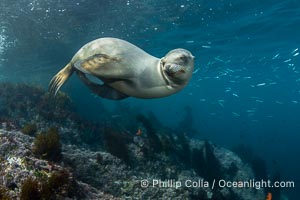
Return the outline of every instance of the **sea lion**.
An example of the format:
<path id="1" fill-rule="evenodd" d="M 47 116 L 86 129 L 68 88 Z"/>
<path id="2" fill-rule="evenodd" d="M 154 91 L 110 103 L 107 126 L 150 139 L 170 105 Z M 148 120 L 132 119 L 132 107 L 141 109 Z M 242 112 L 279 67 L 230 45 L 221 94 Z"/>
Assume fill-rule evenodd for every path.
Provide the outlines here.
<path id="1" fill-rule="evenodd" d="M 49 92 L 55 96 L 61 87 L 72 74 L 75 71 L 84 84 L 89 87 L 91 91 L 104 98 L 118 100 L 126 98 L 130 96 L 138 98 L 156 98 L 168 96 L 177 92 L 184 88 L 188 83 L 192 75 L 194 67 L 194 57 L 188 50 L 182 49 L 174 49 L 167 53 L 166 56 L 160 59 L 153 56 L 127 41 L 115 38 L 100 38 L 86 44 L 75 54 L 70 62 L 51 79 L 49 86 Z M 101 80 L 104 84 L 97 84 L 89 79 L 86 74 L 91 75 Z"/>

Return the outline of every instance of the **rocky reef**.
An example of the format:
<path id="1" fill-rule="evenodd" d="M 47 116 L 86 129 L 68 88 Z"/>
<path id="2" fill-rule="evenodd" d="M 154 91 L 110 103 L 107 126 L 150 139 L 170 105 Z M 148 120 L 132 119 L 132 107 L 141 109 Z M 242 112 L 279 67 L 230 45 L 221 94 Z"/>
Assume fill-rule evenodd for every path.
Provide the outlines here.
<path id="1" fill-rule="evenodd" d="M 246 181 L 253 180 L 255 176 L 252 166 L 245 162 L 233 152 L 208 142 L 189 138 L 182 129 L 173 130 L 160 124 L 152 113 L 143 114 L 128 110 L 121 115 L 110 114 L 100 122 L 90 122 L 80 117 L 72 103 L 70 98 L 60 92 L 57 99 L 51 99 L 43 89 L 25 85 L 15 85 L 6 83 L 0 85 L 0 193 L 0 199 L 186 199 L 241 200 L 264 199 L 266 195 L 264 189 L 233 187 L 224 187 L 220 184 L 220 180 L 233 181 Z M 124 106 L 117 112 L 123 112 Z"/>

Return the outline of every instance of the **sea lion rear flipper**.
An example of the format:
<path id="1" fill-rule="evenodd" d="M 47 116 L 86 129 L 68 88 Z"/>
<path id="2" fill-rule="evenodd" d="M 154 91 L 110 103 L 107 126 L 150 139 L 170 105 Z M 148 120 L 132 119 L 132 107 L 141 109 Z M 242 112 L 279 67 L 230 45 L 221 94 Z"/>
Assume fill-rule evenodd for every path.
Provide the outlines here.
<path id="1" fill-rule="evenodd" d="M 105 98 L 113 100 L 119 100 L 124 99 L 129 97 L 129 96 L 125 94 L 118 91 L 106 84 L 102 84 L 102 85 L 94 83 L 88 79 L 85 75 L 85 74 L 80 71 L 76 71 L 78 76 L 79 76 L 85 85 L 94 93 L 103 98 Z"/>
<path id="2" fill-rule="evenodd" d="M 74 71 L 74 69 L 71 63 L 68 63 L 65 67 L 56 74 L 51 80 L 49 84 L 48 90 L 52 96 L 56 96 L 56 95 L 60 88 L 72 74 Z"/>

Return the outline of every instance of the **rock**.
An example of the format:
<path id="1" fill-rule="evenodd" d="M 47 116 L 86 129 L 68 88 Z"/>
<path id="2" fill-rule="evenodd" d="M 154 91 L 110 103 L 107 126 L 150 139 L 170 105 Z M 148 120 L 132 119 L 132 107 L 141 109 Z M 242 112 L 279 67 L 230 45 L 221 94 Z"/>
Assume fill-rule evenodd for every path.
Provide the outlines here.
<path id="1" fill-rule="evenodd" d="M 31 151 L 31 147 L 33 140 L 33 138 L 27 135 L 25 135 L 20 131 L 13 130 L 11 131 L 7 131 L 0 128 L 0 174 L 1 178 L 0 181 L 0 185 L 4 186 L 10 191 L 8 195 L 13 199 L 17 199 L 20 195 L 23 182 L 29 177 L 33 177 L 35 179 L 39 179 L 40 176 L 45 177 L 49 176 L 55 172 L 68 169 L 62 165 L 58 163 L 51 163 L 47 161 L 35 158 Z M 78 198 L 78 199 L 119 199 L 103 192 L 87 184 L 80 181 L 75 180 L 77 184 L 78 190 L 82 192 Z M 69 199 L 75 199 L 78 197 L 74 196 L 75 197 Z M 64 197 L 64 199 L 68 199 L 68 197 Z"/>
<path id="2" fill-rule="evenodd" d="M 40 88 L 22 85 L 0 84 L 0 93 L 5 95 L 0 97 L 0 128 L 0 183 L 1 189 L 8 190 L 8 194 L 13 200 L 20 197 L 22 185 L 29 177 L 39 182 L 38 185 L 44 185 L 50 182 L 50 178 L 64 171 L 67 177 L 63 177 L 68 187 L 57 188 L 46 188 L 50 196 L 55 194 L 57 199 L 185 199 L 242 200 L 265 199 L 263 189 L 232 187 L 223 187 L 224 182 L 237 183 L 254 180 L 253 169 L 232 152 L 224 148 L 216 146 L 207 141 L 201 141 L 188 138 L 181 132 L 164 127 L 152 117 L 146 117 L 138 114 L 138 122 L 134 120 L 129 108 L 122 107 L 126 112 L 126 120 L 113 117 L 100 122 L 90 122 L 81 118 L 76 112 L 69 97 L 62 93 L 54 101 L 50 99 L 47 93 Z M 20 130 L 27 124 L 35 124 L 38 132 L 43 132 L 54 126 L 58 128 L 59 139 L 62 144 L 62 159 L 51 162 L 42 159 L 36 158 L 32 151 L 34 137 L 23 134 Z M 127 125 L 132 129 L 144 125 L 142 133 L 138 135 L 128 130 Z M 9 91 L 16 91 L 12 95 Z M 37 189 L 41 192 L 42 188 Z M 71 191 L 65 191 L 66 188 Z"/>

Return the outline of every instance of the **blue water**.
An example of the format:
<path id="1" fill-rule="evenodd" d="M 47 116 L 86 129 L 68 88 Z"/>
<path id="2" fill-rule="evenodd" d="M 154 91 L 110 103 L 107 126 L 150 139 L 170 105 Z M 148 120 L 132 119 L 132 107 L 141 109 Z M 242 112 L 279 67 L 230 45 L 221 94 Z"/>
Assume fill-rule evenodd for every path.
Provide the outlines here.
<path id="1" fill-rule="evenodd" d="M 61 89 L 72 97 L 83 116 L 92 119 L 100 119 L 103 108 L 113 110 L 116 105 L 125 104 L 145 112 L 152 111 L 165 125 L 174 127 L 183 119 L 185 105 L 192 108 L 194 127 L 200 132 L 197 137 L 210 140 L 219 145 L 229 148 L 240 143 L 250 145 L 256 153 L 265 160 L 270 171 L 279 170 L 284 180 L 296 181 L 296 188 L 285 191 L 294 199 L 297 199 L 297 188 L 300 177 L 300 160 L 298 155 L 300 148 L 300 0 L 234 0 L 230 1 L 222 0 L 191 0 L 179 1 L 163 0 L 159 1 L 149 0 L 114 1 L 82 0 L 58 0 L 54 1 L 30 0 L 0 0 L 0 81 L 21 82 L 42 86 L 46 88 L 52 76 L 60 69 L 68 63 L 76 51 L 87 42 L 100 37 L 115 37 L 124 39 L 140 47 L 156 57 L 161 57 L 172 49 L 180 47 L 190 50 L 196 57 L 194 75 L 189 85 L 182 92 L 166 98 L 149 100 L 143 100 L 131 98 L 118 102 L 95 98 L 80 82 L 75 76 Z"/>

